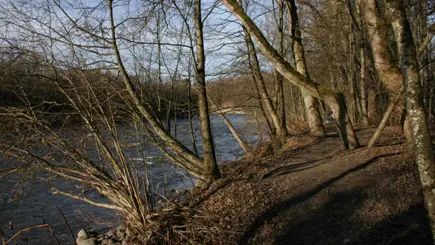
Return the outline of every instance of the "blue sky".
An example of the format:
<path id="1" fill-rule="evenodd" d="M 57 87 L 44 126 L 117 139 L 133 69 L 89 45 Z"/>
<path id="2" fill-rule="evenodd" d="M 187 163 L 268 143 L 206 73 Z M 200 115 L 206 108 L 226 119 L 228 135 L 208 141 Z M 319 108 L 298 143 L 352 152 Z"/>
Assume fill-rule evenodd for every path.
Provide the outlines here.
<path id="1" fill-rule="evenodd" d="M 99 49 L 95 47 L 88 50 L 77 48 L 73 49 L 64 43 L 72 40 L 76 44 L 101 46 L 90 35 L 74 29 L 72 23 L 61 9 L 53 3 L 58 3 L 68 15 L 82 27 L 97 35 L 101 35 L 106 38 L 110 38 L 108 12 L 106 6 L 107 2 L 99 0 L 40 0 L 29 1 L 17 0 L 1 0 L 0 14 L 2 19 L 8 18 L 13 19 L 17 7 L 26 14 L 14 23 L 10 23 L 1 26 L 2 30 L 1 38 L 14 38 L 23 45 L 47 52 L 54 50 L 56 59 L 73 60 L 78 63 L 95 64 L 98 60 L 113 61 L 113 57 L 93 54 L 99 52 L 106 54 L 112 50 Z M 203 0 L 203 18 L 207 17 L 204 24 L 205 28 L 205 45 L 207 53 L 206 71 L 210 81 L 234 69 L 236 63 L 244 57 L 237 54 L 244 45 L 240 25 L 221 3 L 208 14 L 215 2 L 211 0 Z M 117 37 L 124 37 L 146 43 L 155 43 L 157 38 L 156 15 L 149 14 L 156 9 L 142 0 L 124 0 L 114 2 L 115 23 L 125 23 L 117 28 Z M 157 45 L 147 44 L 134 45 L 130 42 L 120 41 L 121 52 L 124 61 L 131 71 L 140 63 L 146 68 L 151 67 L 157 70 Z M 184 23 L 176 10 L 165 5 L 165 11 L 159 10 L 161 17 L 166 19 L 165 24 L 161 26 L 160 38 L 163 43 L 190 45 L 188 35 L 180 36 L 180 30 Z M 162 45 L 162 71 L 167 75 L 175 70 L 177 59 L 177 55 L 182 52 L 181 58 L 183 66 L 179 66 L 179 73 L 187 74 L 187 62 L 189 58 L 190 49 L 176 47 L 172 45 Z M 261 15 L 255 20 L 261 24 L 266 17 Z M 253 16 L 265 10 L 257 7 Z M 57 38 L 56 42 L 48 41 L 49 36 Z M 144 24 L 144 19 L 148 18 L 149 24 Z M 193 23 L 189 21 L 192 29 Z M 178 5 L 182 8 L 187 6 Z M 127 21 L 128 17 L 133 19 Z M 171 1 L 166 1 L 169 5 Z M 36 36 L 33 32 L 38 32 Z"/>

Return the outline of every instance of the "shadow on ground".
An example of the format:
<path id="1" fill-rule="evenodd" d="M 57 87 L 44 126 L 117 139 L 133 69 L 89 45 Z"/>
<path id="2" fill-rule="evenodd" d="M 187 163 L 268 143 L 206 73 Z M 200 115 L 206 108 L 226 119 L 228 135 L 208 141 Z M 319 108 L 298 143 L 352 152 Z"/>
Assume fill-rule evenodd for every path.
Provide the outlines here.
<path id="1" fill-rule="evenodd" d="M 334 198 L 318 211 L 313 214 L 309 215 L 301 222 L 289 222 L 281 231 L 279 237 L 275 240 L 273 244 L 281 245 L 290 244 L 304 244 L 308 245 L 315 244 L 350 244 L 354 245 L 365 244 L 406 245 L 428 245 L 433 244 L 432 238 L 427 234 L 430 234 L 429 222 L 426 217 L 426 212 L 423 203 L 419 203 L 412 206 L 405 212 L 395 216 L 391 216 L 376 224 L 370 229 L 364 230 L 356 236 L 353 230 L 361 224 L 354 222 L 351 217 L 353 216 L 355 210 L 364 199 L 364 196 L 358 189 L 353 192 L 336 194 Z"/>
<path id="2" fill-rule="evenodd" d="M 315 167 L 321 164 L 325 163 L 335 155 L 333 154 L 330 155 L 322 158 L 309 161 L 301 163 L 294 163 L 289 165 L 281 166 L 272 170 L 266 174 L 262 177 L 263 179 L 272 177 L 273 176 L 278 176 L 290 173 L 306 170 L 310 168 Z"/>
<path id="3" fill-rule="evenodd" d="M 315 244 L 319 245 L 334 244 L 420 244 L 425 245 L 433 244 L 429 227 L 425 209 L 422 203 L 417 203 L 409 207 L 407 211 L 394 216 L 389 216 L 380 221 L 371 223 L 367 222 L 362 223 L 361 219 L 355 218 L 355 213 L 367 196 L 364 188 L 372 188 L 377 184 L 372 182 L 371 186 L 365 186 L 329 195 L 329 199 L 317 209 L 313 209 L 309 204 L 304 211 L 304 204 L 336 182 L 348 175 L 364 169 L 380 159 L 397 155 L 397 152 L 374 157 L 359 165 L 349 169 L 305 192 L 277 204 L 273 206 L 257 217 L 245 231 L 238 243 L 243 244 L 263 244 L 261 240 L 268 241 L 264 236 L 264 225 L 280 223 L 282 225 L 272 227 L 279 230 L 279 235 L 274 238 L 273 244 Z M 257 239 L 257 233 L 263 233 L 263 237 Z M 293 213 L 297 205 L 298 213 Z M 374 207 L 373 213 L 378 211 Z"/>

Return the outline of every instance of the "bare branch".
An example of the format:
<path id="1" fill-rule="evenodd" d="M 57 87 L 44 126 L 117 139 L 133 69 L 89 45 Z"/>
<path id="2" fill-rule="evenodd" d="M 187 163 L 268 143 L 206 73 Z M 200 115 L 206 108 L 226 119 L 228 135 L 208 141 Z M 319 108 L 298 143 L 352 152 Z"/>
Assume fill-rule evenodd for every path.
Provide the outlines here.
<path id="1" fill-rule="evenodd" d="M 85 202 L 90 204 L 94 206 L 110 209 L 119 211 L 124 212 L 126 211 L 122 208 L 116 205 L 106 204 L 108 203 L 102 203 L 96 202 L 85 197 L 78 196 L 73 194 L 61 191 L 56 188 L 53 187 L 52 190 L 53 190 L 52 194 L 56 195 L 57 194 L 63 195 L 71 198 Z"/>

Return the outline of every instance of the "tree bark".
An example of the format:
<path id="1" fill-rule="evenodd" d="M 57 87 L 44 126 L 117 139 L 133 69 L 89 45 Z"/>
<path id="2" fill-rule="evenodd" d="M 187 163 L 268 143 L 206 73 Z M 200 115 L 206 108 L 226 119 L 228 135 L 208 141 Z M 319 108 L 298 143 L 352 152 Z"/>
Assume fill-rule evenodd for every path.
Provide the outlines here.
<path id="1" fill-rule="evenodd" d="M 200 128 L 202 139 L 203 150 L 204 166 L 204 173 L 206 176 L 206 184 L 210 183 L 220 178 L 220 173 L 217 165 L 210 121 L 209 110 L 206 87 L 205 70 L 205 58 L 203 34 L 203 25 L 201 11 L 201 0 L 195 0 L 195 20 L 196 36 L 195 34 L 196 42 L 196 54 L 197 58 L 196 67 L 196 89 L 198 93 L 198 105 L 200 120 Z"/>
<path id="2" fill-rule="evenodd" d="M 270 44 L 259 29 L 251 19 L 244 11 L 242 7 L 234 0 L 223 0 L 223 2 L 229 9 L 234 16 L 238 18 L 249 33 L 256 41 L 260 50 L 273 66 L 278 71 L 289 81 L 300 88 L 303 89 L 309 94 L 317 98 L 324 100 L 329 104 L 336 108 L 341 108 L 341 106 L 335 103 L 340 102 L 336 98 L 344 96 L 326 87 L 319 87 L 311 80 L 298 72 L 281 56 L 277 52 Z M 345 137 L 355 137 L 350 139 L 343 139 L 343 142 L 349 142 L 349 144 L 344 144 L 346 148 L 354 149 L 359 147 L 359 143 L 354 133 L 349 134 L 341 134 Z M 346 110 L 337 109 L 336 111 L 341 113 L 344 115 L 337 114 L 339 118 L 343 118 L 345 122 L 348 122 L 348 115 Z M 339 123 L 337 125 L 346 126 L 346 124 Z M 352 128 L 351 124 L 349 130 Z M 347 129 L 341 129 L 342 131 Z"/>
<path id="3" fill-rule="evenodd" d="M 378 114 L 377 109 L 377 92 L 375 88 L 369 86 L 368 91 L 367 112 L 369 121 L 369 124 L 376 124 L 378 120 L 377 119 Z"/>
<path id="4" fill-rule="evenodd" d="M 290 17 L 291 23 L 289 23 L 291 27 L 291 32 L 293 39 L 293 48 L 294 58 L 296 65 L 296 69 L 299 73 L 303 75 L 309 79 L 309 75 L 306 63 L 304 49 L 302 42 L 301 32 L 299 27 L 299 23 L 296 4 L 294 0 L 286 0 L 286 4 L 288 12 Z M 318 100 L 302 89 L 302 95 L 305 106 L 307 117 L 311 135 L 319 137 L 325 137 L 326 134 L 319 108 Z"/>
<path id="5" fill-rule="evenodd" d="M 408 20 L 406 16 L 405 9 L 401 1 L 386 0 L 386 6 L 388 11 L 392 18 L 392 24 L 399 52 L 400 58 L 401 69 L 403 76 L 403 82 L 405 89 L 405 97 L 408 119 L 410 124 L 414 148 L 416 162 L 418 166 L 426 206 L 430 220 L 433 236 L 435 240 L 435 169 L 434 158 L 432 150 L 432 144 L 423 101 L 423 95 L 420 82 L 416 49 Z"/>
<path id="6" fill-rule="evenodd" d="M 362 122 L 364 126 L 368 126 L 369 124 L 367 106 L 367 99 L 366 92 L 367 94 L 366 77 L 366 69 L 365 48 L 365 43 L 363 39 L 363 44 L 361 45 L 360 52 L 360 60 L 361 64 L 360 73 L 360 98 Z"/>

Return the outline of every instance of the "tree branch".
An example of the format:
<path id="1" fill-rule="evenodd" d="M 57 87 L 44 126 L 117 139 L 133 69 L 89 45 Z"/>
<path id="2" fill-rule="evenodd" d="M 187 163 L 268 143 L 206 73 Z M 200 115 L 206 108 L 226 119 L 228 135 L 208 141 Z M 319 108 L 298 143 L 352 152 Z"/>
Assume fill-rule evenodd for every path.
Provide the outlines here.
<path id="1" fill-rule="evenodd" d="M 51 189 L 53 190 L 52 194 L 56 195 L 58 194 L 62 195 L 78 200 L 85 202 L 94 206 L 105 208 L 109 209 L 116 210 L 123 212 L 125 212 L 125 210 L 118 206 L 105 203 L 101 203 L 93 201 L 85 197 L 78 196 L 73 194 L 61 191 L 54 187 Z"/>

